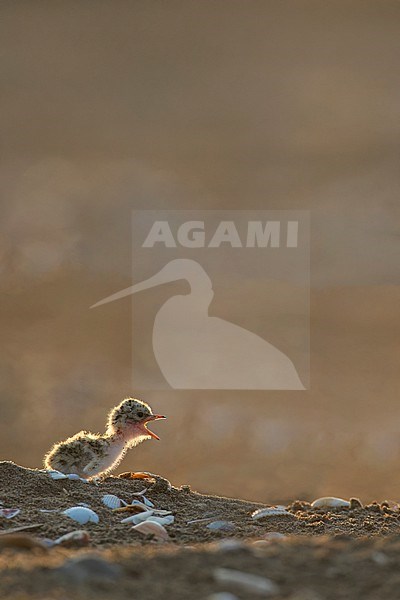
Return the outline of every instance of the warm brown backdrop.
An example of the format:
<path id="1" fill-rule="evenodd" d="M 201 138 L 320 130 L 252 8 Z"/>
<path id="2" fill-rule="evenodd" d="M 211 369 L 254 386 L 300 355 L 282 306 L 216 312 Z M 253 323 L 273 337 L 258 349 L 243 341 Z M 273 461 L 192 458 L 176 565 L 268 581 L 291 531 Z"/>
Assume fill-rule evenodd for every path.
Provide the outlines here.
<path id="1" fill-rule="evenodd" d="M 311 390 L 303 393 L 217 393 L 151 392 L 145 398 L 170 418 L 158 426 L 163 442 L 144 444 L 125 460 L 123 467 L 159 471 L 177 483 L 187 482 L 202 490 L 268 500 L 326 494 L 400 498 L 399 289 L 400 262 L 398 153 L 400 121 L 399 66 L 400 3 L 396 1 L 165 1 L 39 1 L 1 2 L 1 220 L 0 457 L 37 467 L 51 442 L 80 428 L 102 429 L 105 411 L 125 394 L 133 393 L 130 383 L 130 300 L 115 303 L 102 312 L 87 311 L 90 304 L 130 283 L 130 212 L 132 208 L 308 208 L 312 210 Z"/>

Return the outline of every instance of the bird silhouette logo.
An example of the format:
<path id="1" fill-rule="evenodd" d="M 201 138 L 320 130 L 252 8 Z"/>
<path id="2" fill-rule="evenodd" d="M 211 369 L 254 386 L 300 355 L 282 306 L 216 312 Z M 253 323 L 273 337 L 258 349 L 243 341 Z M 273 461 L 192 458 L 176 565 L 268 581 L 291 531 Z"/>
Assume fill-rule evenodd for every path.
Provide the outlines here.
<path id="1" fill-rule="evenodd" d="M 176 295 L 167 300 L 157 312 L 154 322 L 152 339 L 154 356 L 163 375 L 170 386 L 175 389 L 238 389 L 301 390 L 305 389 L 291 360 L 280 350 L 256 334 L 231 322 L 208 314 L 209 307 L 214 295 L 211 279 L 199 263 L 191 259 L 174 259 L 169 262 L 155 275 L 107 297 L 94 304 L 91 309 L 166 283 L 183 279 L 190 284 L 190 293 L 185 295 Z"/>

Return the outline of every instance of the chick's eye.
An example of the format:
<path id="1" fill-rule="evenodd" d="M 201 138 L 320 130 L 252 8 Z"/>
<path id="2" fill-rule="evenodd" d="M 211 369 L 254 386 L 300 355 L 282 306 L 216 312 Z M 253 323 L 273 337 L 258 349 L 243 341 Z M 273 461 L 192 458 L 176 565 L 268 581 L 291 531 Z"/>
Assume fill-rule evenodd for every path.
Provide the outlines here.
<path id="1" fill-rule="evenodd" d="M 137 414 L 138 417 L 141 418 L 145 415 L 144 414 L 142 411 L 138 411 Z"/>

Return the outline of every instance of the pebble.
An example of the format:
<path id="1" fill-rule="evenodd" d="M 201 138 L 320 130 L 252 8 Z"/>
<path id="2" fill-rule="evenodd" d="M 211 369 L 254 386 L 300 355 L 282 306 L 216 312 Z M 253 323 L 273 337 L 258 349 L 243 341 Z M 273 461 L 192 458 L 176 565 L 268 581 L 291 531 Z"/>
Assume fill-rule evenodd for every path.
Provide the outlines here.
<path id="1" fill-rule="evenodd" d="M 153 515 L 149 517 L 146 521 L 155 522 L 161 525 L 170 525 L 174 523 L 174 516 L 172 515 L 168 515 L 164 517 L 158 517 Z"/>
<path id="2" fill-rule="evenodd" d="M 70 583 L 81 584 L 88 582 L 110 582 L 119 580 L 123 574 L 121 566 L 109 562 L 95 555 L 82 555 L 68 560 L 60 567 L 55 570 L 70 581 Z"/>
<path id="3" fill-rule="evenodd" d="M 260 576 L 232 569 L 224 568 L 218 568 L 213 571 L 214 578 L 218 584 L 230 585 L 239 589 L 245 592 L 263 595 L 265 597 L 272 595 L 278 594 L 279 590 L 278 586 L 271 580 Z"/>
<path id="4" fill-rule="evenodd" d="M 148 499 L 148 498 L 143 495 L 142 497 L 143 501 L 143 503 L 147 506 L 151 508 L 154 508 L 155 506 L 153 502 Z"/>
<path id="5" fill-rule="evenodd" d="M 334 497 L 322 497 L 315 500 L 310 504 L 312 508 L 326 509 L 333 508 L 350 508 L 350 502 L 346 500 L 340 498 Z"/>
<path id="6" fill-rule="evenodd" d="M 234 523 L 227 521 L 216 521 L 209 523 L 206 527 L 211 530 L 216 531 L 220 531 L 231 532 L 235 531 L 236 527 L 235 527 Z"/>

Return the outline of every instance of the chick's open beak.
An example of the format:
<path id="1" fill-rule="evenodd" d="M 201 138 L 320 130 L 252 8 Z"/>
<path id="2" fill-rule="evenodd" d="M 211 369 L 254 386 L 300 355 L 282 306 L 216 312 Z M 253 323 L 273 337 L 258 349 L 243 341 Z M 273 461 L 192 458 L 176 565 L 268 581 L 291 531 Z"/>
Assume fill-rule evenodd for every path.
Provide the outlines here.
<path id="1" fill-rule="evenodd" d="M 160 438 L 153 432 L 148 429 L 147 424 L 151 421 L 157 420 L 159 419 L 163 419 L 167 418 L 165 416 L 156 414 L 157 415 L 152 415 L 146 418 L 144 422 L 144 428 L 147 434 L 154 438 L 154 439 L 159 440 Z"/>

